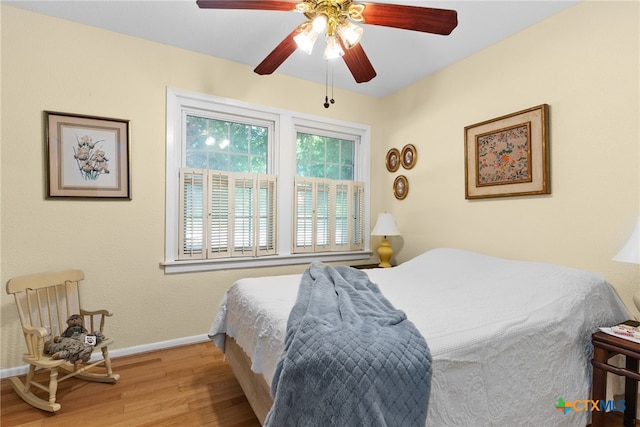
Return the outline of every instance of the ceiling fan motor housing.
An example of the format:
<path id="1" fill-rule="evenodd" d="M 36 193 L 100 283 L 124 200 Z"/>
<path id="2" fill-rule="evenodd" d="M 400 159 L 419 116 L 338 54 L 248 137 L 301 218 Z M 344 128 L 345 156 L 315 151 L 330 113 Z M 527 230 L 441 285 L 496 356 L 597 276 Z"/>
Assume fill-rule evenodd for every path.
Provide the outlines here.
<path id="1" fill-rule="evenodd" d="M 303 13 L 310 21 L 314 21 L 318 17 L 326 16 L 326 31 L 329 36 L 335 35 L 338 28 L 346 23 L 350 19 L 356 22 L 363 22 L 364 19 L 362 15 L 365 8 L 364 4 L 356 4 L 351 0 L 308 0 L 296 4 L 296 11 Z"/>

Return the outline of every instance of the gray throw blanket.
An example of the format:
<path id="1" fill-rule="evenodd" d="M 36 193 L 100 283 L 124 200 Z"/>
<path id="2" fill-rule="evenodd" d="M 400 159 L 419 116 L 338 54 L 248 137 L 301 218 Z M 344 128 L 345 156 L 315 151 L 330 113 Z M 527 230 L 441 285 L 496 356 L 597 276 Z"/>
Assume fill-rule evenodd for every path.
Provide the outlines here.
<path id="1" fill-rule="evenodd" d="M 414 325 L 382 295 L 377 285 L 371 282 L 365 272 L 347 267 L 331 267 L 315 262 L 303 274 L 296 302 L 288 320 L 284 354 L 278 363 L 272 383 L 273 405 L 265 421 L 265 426 L 277 427 L 296 426 L 336 426 L 345 427 L 364 426 L 371 427 L 378 426 L 421 427 L 425 426 L 431 381 L 431 356 L 426 342 Z"/>

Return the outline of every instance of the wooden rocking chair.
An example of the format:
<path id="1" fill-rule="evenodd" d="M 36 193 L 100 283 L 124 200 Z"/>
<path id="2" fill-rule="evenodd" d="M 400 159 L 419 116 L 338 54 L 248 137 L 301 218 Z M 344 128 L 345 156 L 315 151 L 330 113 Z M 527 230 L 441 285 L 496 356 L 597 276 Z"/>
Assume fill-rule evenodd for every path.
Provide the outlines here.
<path id="1" fill-rule="evenodd" d="M 11 386 L 24 401 L 37 408 L 52 412 L 58 411 L 62 406 L 56 402 L 56 394 L 59 382 L 72 377 L 98 382 L 115 383 L 119 378 L 119 374 L 113 374 L 107 348 L 114 340 L 108 337 L 94 347 L 94 351 L 101 350 L 102 358 L 94 362 L 94 357 L 86 364 L 72 364 L 63 359 L 55 359 L 44 353 L 45 342 L 62 334 L 67 327 L 67 319 L 74 314 L 80 314 L 83 318 L 85 327 L 90 333 L 96 331 L 103 333 L 105 318 L 113 314 L 108 310 L 88 311 L 81 309 L 78 285 L 84 278 L 84 273 L 80 270 L 68 270 L 59 272 L 43 273 L 13 278 L 7 282 L 7 293 L 14 295 L 28 351 L 23 356 L 23 361 L 29 364 L 29 370 L 24 383 L 17 377 L 10 378 Z M 37 382 L 34 378 L 36 371 L 42 369 L 50 371 L 48 385 Z M 31 391 L 33 386 L 49 393 L 48 401 L 39 397 Z M 88 372 L 97 365 L 102 365 L 99 372 Z M 58 379 L 59 370 L 66 374 Z"/>

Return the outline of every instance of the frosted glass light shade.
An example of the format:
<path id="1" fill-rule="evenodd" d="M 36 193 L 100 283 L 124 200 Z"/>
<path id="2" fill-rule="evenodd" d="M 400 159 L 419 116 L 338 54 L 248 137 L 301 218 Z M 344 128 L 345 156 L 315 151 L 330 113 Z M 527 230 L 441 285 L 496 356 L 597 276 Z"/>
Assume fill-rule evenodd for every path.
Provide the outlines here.
<path id="1" fill-rule="evenodd" d="M 360 40 L 364 30 L 360 27 L 355 25 L 349 21 L 347 21 L 338 28 L 338 33 L 344 44 L 347 49 L 349 49 L 356 45 Z"/>
<path id="2" fill-rule="evenodd" d="M 635 227 L 631 235 L 623 247 L 613 259 L 615 261 L 631 263 L 640 264 L 640 217 L 638 217 Z"/>
<path id="3" fill-rule="evenodd" d="M 316 33 L 320 33 L 326 30 L 328 19 L 327 21 L 327 16 L 323 14 L 317 16 L 313 19 L 312 24 L 313 29 Z"/>
<path id="4" fill-rule="evenodd" d="M 327 60 L 330 59 L 335 59 L 340 57 L 344 55 L 344 51 L 341 46 L 339 42 L 337 37 L 334 35 L 326 37 L 325 51 L 324 49 L 323 59 Z"/>
<path id="5" fill-rule="evenodd" d="M 392 215 L 387 212 L 382 212 L 384 213 L 379 213 L 377 221 L 374 228 L 371 233 L 371 235 L 376 236 L 396 236 L 401 234 L 399 230 L 396 225 Z"/>
<path id="6" fill-rule="evenodd" d="M 301 32 L 293 38 L 298 47 L 307 54 L 311 55 L 314 45 L 317 39 L 319 34 L 313 28 L 312 24 L 308 22 L 300 25 Z"/>

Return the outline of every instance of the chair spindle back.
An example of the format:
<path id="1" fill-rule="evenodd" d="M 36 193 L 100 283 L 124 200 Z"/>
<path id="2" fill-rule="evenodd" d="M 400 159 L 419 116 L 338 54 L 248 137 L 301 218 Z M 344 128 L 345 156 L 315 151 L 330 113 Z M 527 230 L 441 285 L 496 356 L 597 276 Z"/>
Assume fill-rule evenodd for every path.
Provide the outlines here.
<path id="1" fill-rule="evenodd" d="M 48 337 L 59 336 L 67 327 L 67 319 L 74 314 L 80 314 L 80 303 L 78 281 L 83 280 L 85 276 L 81 270 L 66 270 L 66 271 L 19 277 L 10 280 L 7 284 L 7 292 L 14 295 L 20 319 L 23 327 L 44 328 Z M 93 317 L 88 321 L 93 328 Z"/>

